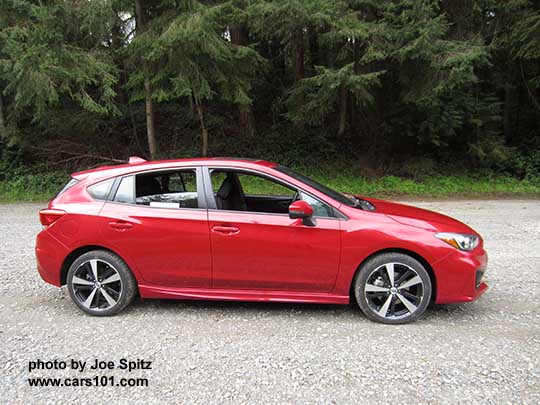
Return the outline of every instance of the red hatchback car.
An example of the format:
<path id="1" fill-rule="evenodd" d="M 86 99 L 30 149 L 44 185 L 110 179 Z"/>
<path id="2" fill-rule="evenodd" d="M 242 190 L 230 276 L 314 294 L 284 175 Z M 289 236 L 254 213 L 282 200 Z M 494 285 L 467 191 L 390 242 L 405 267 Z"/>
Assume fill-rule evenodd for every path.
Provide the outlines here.
<path id="1" fill-rule="evenodd" d="M 453 303 L 473 301 L 486 291 L 487 285 L 482 280 L 487 260 L 480 235 L 463 223 L 443 215 L 401 204 L 339 193 L 286 167 L 266 161 L 241 159 L 188 159 L 152 162 L 133 157 L 128 164 L 78 172 L 39 215 L 44 228 L 37 236 L 36 253 L 39 273 L 46 282 L 58 286 L 66 284 L 71 297 L 78 307 L 88 314 L 102 316 L 118 313 L 138 295 L 143 298 L 159 298 L 329 303 L 348 304 L 352 298 L 370 319 L 385 323 L 403 323 L 413 321 L 422 315 L 429 303 Z"/>

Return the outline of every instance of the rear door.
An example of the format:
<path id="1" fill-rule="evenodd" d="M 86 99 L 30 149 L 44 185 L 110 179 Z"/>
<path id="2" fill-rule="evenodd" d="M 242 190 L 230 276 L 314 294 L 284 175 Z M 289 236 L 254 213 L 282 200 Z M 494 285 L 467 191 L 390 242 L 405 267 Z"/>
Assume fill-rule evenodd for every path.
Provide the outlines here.
<path id="1" fill-rule="evenodd" d="M 100 214 L 101 228 L 104 237 L 113 249 L 123 257 L 127 258 L 141 276 L 143 284 L 156 287 L 173 288 L 198 287 L 203 288 L 211 286 L 211 256 L 206 204 L 203 194 L 200 168 L 182 168 L 156 171 L 125 176 L 117 179 L 110 200 L 106 202 Z"/>

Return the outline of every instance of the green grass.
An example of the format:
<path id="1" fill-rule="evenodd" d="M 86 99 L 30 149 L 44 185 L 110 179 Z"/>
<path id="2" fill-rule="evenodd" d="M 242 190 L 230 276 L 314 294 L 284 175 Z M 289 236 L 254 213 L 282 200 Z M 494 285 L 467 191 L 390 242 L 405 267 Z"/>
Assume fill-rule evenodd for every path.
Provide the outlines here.
<path id="1" fill-rule="evenodd" d="M 39 174 L 20 173 L 15 173 L 5 174 L 4 176 L 7 180 L 0 181 L 0 202 L 42 202 L 47 201 L 57 194 L 65 184 L 69 178 L 67 174 L 59 172 Z"/>
<path id="2" fill-rule="evenodd" d="M 420 180 L 406 179 L 393 176 L 387 176 L 375 179 L 369 179 L 345 170 L 327 170 L 319 168 L 315 170 L 300 170 L 311 177 L 339 191 L 348 192 L 359 195 L 387 198 L 531 198 L 540 198 L 540 180 L 518 180 L 512 177 L 498 176 L 469 177 L 465 176 L 430 176 Z M 48 200 L 58 192 L 68 179 L 67 175 L 63 173 L 33 174 L 21 173 L 7 177 L 11 180 L 0 181 L 0 202 L 43 202 Z M 255 192 L 263 185 L 258 182 L 250 182 L 250 192 Z"/>
<path id="3" fill-rule="evenodd" d="M 382 197 L 420 197 L 445 198 L 512 197 L 540 197 L 540 188 L 539 183 L 526 180 L 520 181 L 510 177 L 490 177 L 478 178 L 451 176 L 434 176 L 420 180 L 404 179 L 393 176 L 388 176 L 371 180 L 364 178 L 341 176 L 322 176 L 317 179 L 325 184 L 329 184 L 337 190 L 349 192 L 358 195 Z"/>
<path id="4" fill-rule="evenodd" d="M 331 170 L 317 169 L 310 172 L 309 176 L 337 190 L 359 195 L 379 197 L 419 197 L 442 198 L 458 198 L 521 197 L 540 197 L 540 179 L 526 180 L 521 180 L 508 176 L 492 175 L 476 176 L 454 175 L 450 176 L 438 175 L 427 176 L 420 179 L 401 178 L 394 176 L 388 176 L 372 179 L 356 174 L 349 170 Z"/>

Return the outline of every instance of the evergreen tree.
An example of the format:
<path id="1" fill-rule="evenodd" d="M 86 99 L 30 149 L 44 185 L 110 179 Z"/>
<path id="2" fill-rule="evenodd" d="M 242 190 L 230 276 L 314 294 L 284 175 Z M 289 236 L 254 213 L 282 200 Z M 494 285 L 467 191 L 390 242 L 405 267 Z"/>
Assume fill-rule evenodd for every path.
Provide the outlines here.
<path id="1" fill-rule="evenodd" d="M 298 120 L 320 125 L 328 114 L 338 111 L 338 123 L 337 136 L 341 137 L 346 131 L 348 110 L 355 111 L 349 108 L 349 104 L 356 106 L 363 107 L 374 102 L 372 89 L 380 84 L 380 76 L 385 72 L 380 69 L 374 68 L 374 62 L 381 60 L 384 54 L 374 46 L 378 28 L 376 24 L 368 20 L 367 14 L 349 7 L 344 3 L 336 2 L 332 22 L 318 37 L 320 43 L 319 48 L 327 51 L 333 57 L 327 58 L 326 65 L 315 65 L 313 75 L 298 82 L 292 91 L 291 99 L 294 100 L 305 97 L 305 104 L 292 104 L 290 116 L 293 120 Z"/>
<path id="2" fill-rule="evenodd" d="M 205 119 L 205 102 L 217 98 L 244 108 L 251 104 L 250 91 L 250 79 L 255 73 L 261 58 L 251 48 L 231 43 L 226 37 L 220 25 L 223 9 L 222 5 L 206 5 L 189 2 L 182 7 L 153 20 L 146 31 L 133 41 L 133 48 L 140 53 L 152 71 L 143 75 L 148 78 L 148 84 L 153 90 L 153 96 L 159 101 L 168 101 L 178 99 L 189 99 L 195 107 L 201 131 L 201 154 L 207 157 L 209 149 L 208 130 Z M 131 86 L 142 78 L 136 72 L 132 77 Z"/>
<path id="3" fill-rule="evenodd" d="M 193 143 L 204 154 L 251 154 L 271 158 L 292 157 L 322 153 L 353 157 L 363 154 L 379 165 L 424 157 L 439 162 L 461 160 L 463 166 L 510 170 L 524 177 L 540 160 L 540 0 L 202 0 L 99 0 L 82 2 L 78 0 L 5 0 L 0 3 L 0 145 L 61 142 L 78 137 L 78 149 L 107 150 L 110 154 L 149 153 L 150 157 L 193 154 Z M 145 128 L 147 145 L 139 144 L 137 132 Z M 28 162 L 36 155 L 25 149 Z"/>
<path id="4" fill-rule="evenodd" d="M 282 0 L 266 1 L 255 1 L 248 9 L 250 30 L 257 34 L 267 41 L 278 41 L 286 54 L 289 58 L 292 69 L 292 84 L 298 84 L 305 76 L 305 51 L 308 34 L 324 30 L 331 25 L 333 19 L 337 16 L 338 2 L 331 2 L 323 0 Z M 298 91 L 291 94 L 294 99 L 293 103 L 297 109 L 301 109 L 304 103 L 303 92 Z M 298 114 L 295 121 L 298 128 L 303 128 L 303 121 Z"/>
<path id="5" fill-rule="evenodd" d="M 52 1 L 45 3 L 35 3 L 24 0 L 5 0 L 0 7 L 0 81 L 3 85 L 1 90 L 3 97 L 8 99 L 11 118 L 15 120 L 21 117 L 30 117 L 32 121 L 43 123 L 47 120 L 47 110 L 60 107 L 66 99 L 72 100 L 88 111 L 99 114 L 117 114 L 118 109 L 115 103 L 115 85 L 118 81 L 117 70 L 111 59 L 105 44 L 109 31 L 98 29 L 106 20 L 92 11 L 101 6 L 96 4 L 82 5 L 76 2 Z"/>

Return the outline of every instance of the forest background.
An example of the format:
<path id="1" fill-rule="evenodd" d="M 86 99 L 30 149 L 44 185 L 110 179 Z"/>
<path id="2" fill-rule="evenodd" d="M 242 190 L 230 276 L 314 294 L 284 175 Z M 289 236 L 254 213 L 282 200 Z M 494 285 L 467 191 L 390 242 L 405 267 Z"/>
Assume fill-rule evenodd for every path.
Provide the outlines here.
<path id="1" fill-rule="evenodd" d="M 240 0 L 218 1 L 171 0 L 1 0 L 0 5 L 0 201 L 46 200 L 56 193 L 73 170 L 118 163 L 133 155 L 159 159 L 199 156 L 236 156 L 267 159 L 293 166 L 339 190 L 364 194 L 430 196 L 540 196 L 540 0 L 378 0 Z"/>

